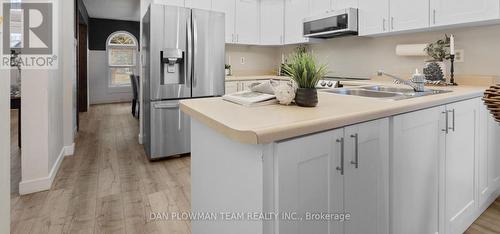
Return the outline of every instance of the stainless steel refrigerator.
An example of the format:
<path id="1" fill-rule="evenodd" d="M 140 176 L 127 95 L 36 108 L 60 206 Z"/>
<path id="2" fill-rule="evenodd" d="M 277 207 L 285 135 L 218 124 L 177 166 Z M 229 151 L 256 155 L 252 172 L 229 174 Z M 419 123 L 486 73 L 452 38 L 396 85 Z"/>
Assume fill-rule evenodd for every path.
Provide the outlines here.
<path id="1" fill-rule="evenodd" d="M 143 91 L 144 109 L 143 140 L 146 152 L 150 160 L 157 159 L 190 152 L 190 118 L 179 110 L 179 101 L 183 99 L 198 98 L 220 96 L 224 94 L 225 31 L 225 13 L 155 4 L 151 4 L 143 19 L 143 38 L 141 47 L 143 72 Z"/>

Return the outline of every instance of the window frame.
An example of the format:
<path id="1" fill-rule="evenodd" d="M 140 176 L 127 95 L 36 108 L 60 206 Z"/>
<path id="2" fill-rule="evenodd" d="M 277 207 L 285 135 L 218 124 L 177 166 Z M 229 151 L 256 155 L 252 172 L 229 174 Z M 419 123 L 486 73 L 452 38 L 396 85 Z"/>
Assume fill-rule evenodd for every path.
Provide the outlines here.
<path id="1" fill-rule="evenodd" d="M 116 31 L 109 35 L 106 41 L 106 61 L 107 77 L 108 89 L 118 89 L 119 92 L 130 92 L 131 83 L 123 84 L 113 84 L 113 74 L 112 70 L 118 68 L 131 68 L 133 73 L 135 74 L 137 69 L 138 51 L 138 42 L 135 36 L 130 33 L 126 31 Z M 133 48 L 133 65 L 111 65 L 110 60 L 110 54 L 112 49 L 120 49 L 122 48 L 127 49 Z M 133 44 L 122 44 L 124 45 L 116 44 L 111 44 L 111 40 L 116 36 L 122 34 L 126 35 L 132 39 Z M 125 88 L 127 89 L 119 90 L 121 88 Z"/>

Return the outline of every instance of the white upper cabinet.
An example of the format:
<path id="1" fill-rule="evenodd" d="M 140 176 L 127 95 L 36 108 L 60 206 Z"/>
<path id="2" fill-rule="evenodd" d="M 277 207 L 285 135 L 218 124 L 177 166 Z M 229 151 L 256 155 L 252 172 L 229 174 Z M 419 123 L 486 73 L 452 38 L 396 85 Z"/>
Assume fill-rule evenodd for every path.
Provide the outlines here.
<path id="1" fill-rule="evenodd" d="M 186 7 L 200 9 L 207 10 L 211 10 L 212 8 L 212 0 L 185 0 L 185 3 Z M 217 1 L 219 0 L 215 0 L 213 1 Z"/>
<path id="2" fill-rule="evenodd" d="M 358 8 L 358 0 L 332 0 L 332 6 L 333 10 L 336 10 L 348 8 Z"/>
<path id="3" fill-rule="evenodd" d="M 168 5 L 175 6 L 184 7 L 185 5 L 185 0 L 154 0 L 151 2 L 158 4 Z"/>
<path id="4" fill-rule="evenodd" d="M 235 29 L 235 43 L 242 44 L 259 44 L 260 40 L 260 0 L 236 0 Z"/>
<path id="5" fill-rule="evenodd" d="M 217 11 L 223 12 L 227 15 L 225 15 L 225 19 L 226 43 L 235 43 L 235 14 L 236 4 L 235 0 L 214 0 L 212 3 L 212 10 Z"/>
<path id="6" fill-rule="evenodd" d="M 281 45 L 285 42 L 283 41 L 284 19 L 284 0 L 261 0 L 261 5 L 260 36 L 260 41 L 262 45 Z"/>
<path id="7" fill-rule="evenodd" d="M 359 35 L 363 36 L 384 33 L 389 31 L 389 0 L 359 0 Z"/>
<path id="8" fill-rule="evenodd" d="M 315 16 L 326 13 L 332 9 L 331 2 L 331 0 L 309 0 L 309 16 Z"/>
<path id="9" fill-rule="evenodd" d="M 309 10 L 309 5 L 308 1 L 304 0 L 285 0 L 285 28 L 284 32 L 285 40 L 285 44 L 294 44 L 305 43 L 309 41 L 308 39 L 303 37 L 303 19 L 307 17 Z"/>
<path id="10" fill-rule="evenodd" d="M 499 0 L 430 0 L 431 18 L 430 26 L 440 26 L 474 22 L 479 21 L 495 19 L 499 18 L 500 9 Z"/>
<path id="11" fill-rule="evenodd" d="M 390 0 L 390 10 L 389 27 L 391 32 L 409 30 L 425 28 L 429 27 L 429 1 L 416 0 Z"/>

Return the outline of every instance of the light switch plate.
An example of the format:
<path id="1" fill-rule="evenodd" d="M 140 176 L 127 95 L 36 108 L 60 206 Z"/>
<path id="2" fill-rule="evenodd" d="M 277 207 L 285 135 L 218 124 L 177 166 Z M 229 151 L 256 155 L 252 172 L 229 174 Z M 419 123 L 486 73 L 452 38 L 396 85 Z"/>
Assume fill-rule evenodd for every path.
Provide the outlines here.
<path id="1" fill-rule="evenodd" d="M 245 57 L 241 57 L 240 59 L 240 63 L 243 65 L 244 63 L 245 65 L 246 59 Z"/>

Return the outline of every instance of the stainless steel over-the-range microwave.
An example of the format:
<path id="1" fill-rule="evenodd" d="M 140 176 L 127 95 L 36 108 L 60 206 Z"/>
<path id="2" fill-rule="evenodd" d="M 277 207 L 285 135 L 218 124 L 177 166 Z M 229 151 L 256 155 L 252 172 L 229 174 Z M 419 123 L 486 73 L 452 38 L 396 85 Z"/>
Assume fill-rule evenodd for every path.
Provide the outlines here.
<path id="1" fill-rule="evenodd" d="M 354 8 L 345 8 L 347 9 L 337 10 L 331 11 L 324 14 L 304 19 L 303 26 L 303 33 L 304 37 L 315 38 L 329 38 L 342 36 L 349 35 L 358 35 L 358 10 Z"/>

